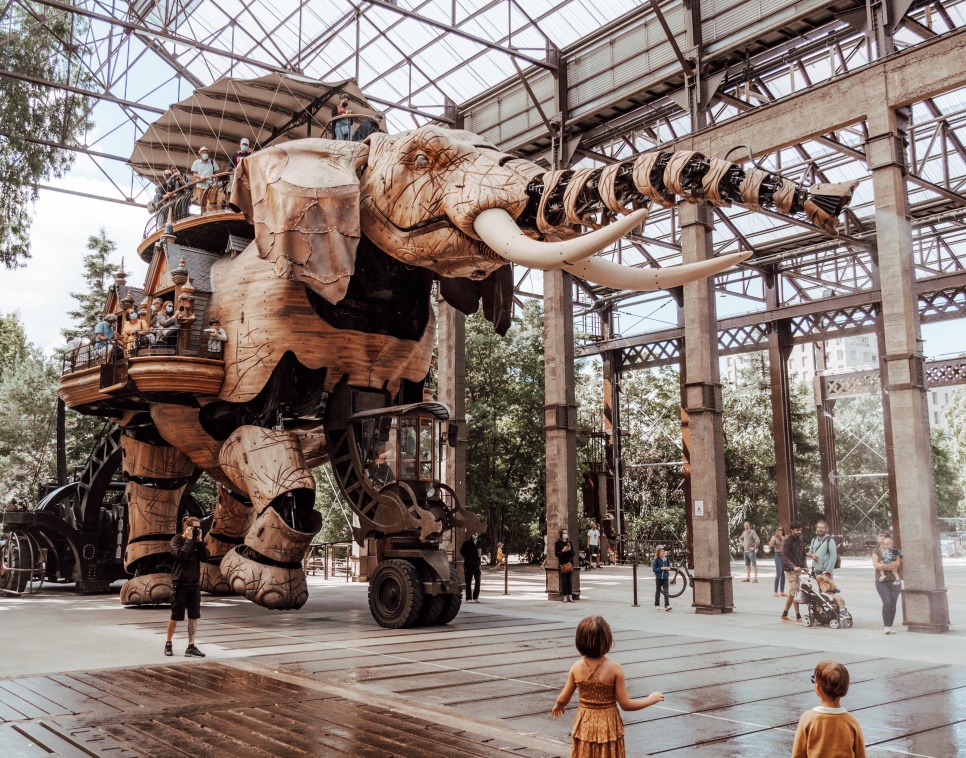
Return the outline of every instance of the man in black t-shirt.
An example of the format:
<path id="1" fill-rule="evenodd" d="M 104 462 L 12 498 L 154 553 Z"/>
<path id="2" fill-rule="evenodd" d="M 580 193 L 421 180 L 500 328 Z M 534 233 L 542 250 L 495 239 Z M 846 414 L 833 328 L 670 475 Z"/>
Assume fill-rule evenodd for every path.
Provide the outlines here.
<path id="1" fill-rule="evenodd" d="M 175 555 L 175 563 L 171 573 L 174 587 L 171 615 L 167 629 L 167 639 L 164 649 L 165 656 L 173 656 L 172 642 L 178 621 L 184 620 L 186 611 L 188 616 L 188 631 L 189 643 L 184 655 L 188 657 L 206 657 L 195 645 L 198 618 L 200 620 L 200 563 L 209 558 L 209 553 L 203 542 L 200 519 L 194 516 L 185 516 L 183 520 L 183 533 L 172 538 L 168 550 Z"/>
<path id="2" fill-rule="evenodd" d="M 467 602 L 474 602 L 479 603 L 479 598 L 481 575 L 481 565 L 480 550 L 477 543 L 477 535 L 471 533 L 460 547 L 460 554 L 463 560 L 466 597 Z M 475 586 L 471 591 L 471 584 L 475 579 Z"/>

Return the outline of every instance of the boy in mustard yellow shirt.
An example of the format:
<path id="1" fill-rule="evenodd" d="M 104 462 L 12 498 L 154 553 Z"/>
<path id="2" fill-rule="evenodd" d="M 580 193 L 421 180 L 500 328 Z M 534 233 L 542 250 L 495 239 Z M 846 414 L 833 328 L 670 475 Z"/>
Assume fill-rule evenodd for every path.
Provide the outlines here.
<path id="1" fill-rule="evenodd" d="M 859 722 L 839 704 L 848 691 L 850 679 L 847 669 L 835 661 L 822 661 L 816 665 L 812 679 L 815 691 L 821 701 L 820 705 L 802 715 L 797 728 L 791 758 L 866 758 L 864 738 Z"/>

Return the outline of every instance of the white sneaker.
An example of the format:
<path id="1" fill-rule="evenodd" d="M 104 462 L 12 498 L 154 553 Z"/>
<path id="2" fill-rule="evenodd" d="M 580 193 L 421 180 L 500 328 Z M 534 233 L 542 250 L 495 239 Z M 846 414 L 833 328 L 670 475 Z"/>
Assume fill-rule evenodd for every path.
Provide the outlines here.
<path id="1" fill-rule="evenodd" d="M 884 634 L 889 635 L 895 634 L 894 633 L 891 627 L 885 627 L 884 630 Z"/>

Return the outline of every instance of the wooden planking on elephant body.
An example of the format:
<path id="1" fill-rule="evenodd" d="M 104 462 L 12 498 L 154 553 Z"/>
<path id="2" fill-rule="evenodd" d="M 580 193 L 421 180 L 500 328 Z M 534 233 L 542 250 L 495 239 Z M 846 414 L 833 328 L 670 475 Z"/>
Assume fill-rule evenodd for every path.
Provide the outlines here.
<path id="1" fill-rule="evenodd" d="M 225 353 L 226 377 L 219 397 L 230 402 L 249 402 L 263 389 L 283 354 L 290 350 L 307 368 L 328 368 L 325 390 L 330 391 L 346 374 L 351 385 L 381 388 L 386 384 L 393 395 L 398 391 L 401 380 L 422 381 L 429 371 L 435 334 L 435 318 L 431 312 L 426 329 L 418 342 L 403 340 L 390 336 L 335 328 L 326 323 L 311 306 L 304 284 L 276 276 L 271 263 L 259 258 L 254 243 L 236 258 L 219 260 L 212 268 L 214 287 L 209 313 L 219 318 L 228 336 Z"/>

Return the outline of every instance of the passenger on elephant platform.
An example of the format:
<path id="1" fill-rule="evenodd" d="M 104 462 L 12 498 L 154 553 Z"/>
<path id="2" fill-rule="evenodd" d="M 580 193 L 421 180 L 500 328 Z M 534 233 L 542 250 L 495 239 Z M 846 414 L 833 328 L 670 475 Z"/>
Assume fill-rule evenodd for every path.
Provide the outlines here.
<path id="1" fill-rule="evenodd" d="M 351 118 L 338 118 L 333 122 L 334 134 L 334 139 L 348 141 L 351 139 L 352 126 L 352 122 Z M 349 107 L 349 101 L 347 95 L 342 95 L 337 110 L 337 116 L 347 116 L 351 114 Z"/>
<path id="2" fill-rule="evenodd" d="M 224 344 L 228 339 L 227 334 L 223 328 L 221 328 L 220 321 L 216 318 L 209 320 L 209 328 L 204 331 L 208 336 L 208 341 L 207 346 L 209 357 L 216 358 L 223 358 Z"/>
<path id="3" fill-rule="evenodd" d="M 188 633 L 189 643 L 184 655 L 188 657 L 206 657 L 195 645 L 197 623 L 200 618 L 200 563 L 210 557 L 208 550 L 204 545 L 200 520 L 193 516 L 186 516 L 183 520 L 183 533 L 175 536 L 170 540 L 169 551 L 175 556 L 175 562 L 171 572 L 174 590 L 171 607 L 171 616 L 167 628 L 167 638 L 164 649 L 164 655 L 173 656 L 172 643 L 178 621 L 184 620 L 186 610 L 188 617 Z"/>
<path id="4" fill-rule="evenodd" d="M 211 157 L 207 147 L 202 146 L 199 152 L 199 158 L 191 165 L 192 180 L 197 182 L 194 192 L 194 202 L 202 207 L 202 212 L 217 209 L 219 205 L 218 197 L 221 193 L 212 179 L 213 175 L 219 172 L 220 168 L 216 161 Z"/>
<path id="5" fill-rule="evenodd" d="M 131 309 L 127 314 L 121 329 L 121 337 L 124 349 L 129 353 L 133 352 L 137 346 L 137 342 L 138 336 L 142 329 L 142 325 L 137 310 Z"/>
<path id="6" fill-rule="evenodd" d="M 105 315 L 103 320 L 97 323 L 93 332 L 93 340 L 96 355 L 101 356 L 110 353 L 113 348 L 112 343 L 116 336 L 115 331 L 117 317 L 114 313 Z"/>
<path id="7" fill-rule="evenodd" d="M 174 314 L 174 307 L 172 302 L 168 301 L 164 303 L 164 308 L 155 315 L 152 327 L 156 335 L 159 342 L 166 344 L 171 344 L 172 340 L 178 333 L 180 327 Z"/>
<path id="8" fill-rule="evenodd" d="M 245 158 L 251 155 L 250 147 L 250 143 L 247 138 L 243 138 L 240 142 L 239 149 L 235 154 L 229 157 L 229 159 L 232 169 L 236 169 Z"/>

